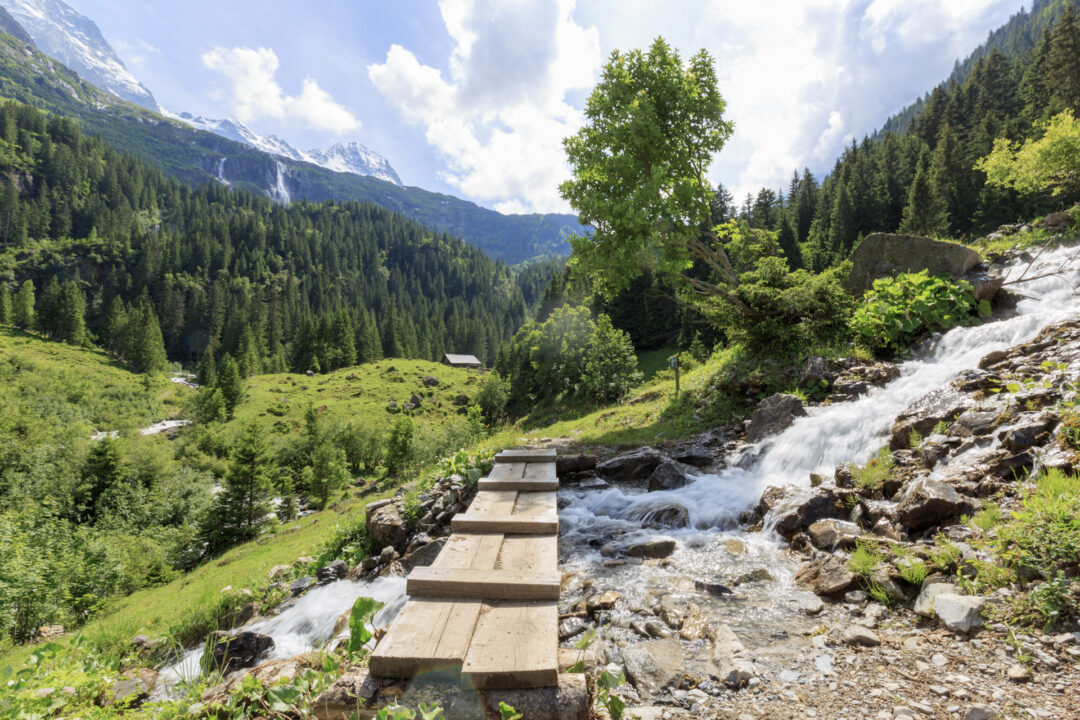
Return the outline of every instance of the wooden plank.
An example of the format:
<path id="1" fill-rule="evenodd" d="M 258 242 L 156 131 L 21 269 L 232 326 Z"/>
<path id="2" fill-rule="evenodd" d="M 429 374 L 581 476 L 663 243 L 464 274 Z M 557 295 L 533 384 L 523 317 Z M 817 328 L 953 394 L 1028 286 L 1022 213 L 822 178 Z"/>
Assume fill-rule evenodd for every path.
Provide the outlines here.
<path id="1" fill-rule="evenodd" d="M 406 678 L 427 670 L 459 667 L 463 661 L 482 607 L 479 601 L 452 601 L 418 598 L 408 601 L 378 645 L 370 658 L 371 673 L 377 676 Z"/>
<path id="2" fill-rule="evenodd" d="M 532 573 L 546 573 L 557 569 L 558 539 L 557 535 L 515 535 L 505 535 L 495 569 Z"/>
<path id="3" fill-rule="evenodd" d="M 446 542 L 431 566 L 450 569 L 471 569 L 490 570 L 495 568 L 504 538 L 503 533 L 454 533 Z"/>
<path id="4" fill-rule="evenodd" d="M 494 466 L 488 477 L 495 479 L 519 479 L 523 477 L 527 468 L 527 464 L 523 462 L 510 462 L 506 463 L 499 463 Z"/>
<path id="5" fill-rule="evenodd" d="M 554 449 L 518 449 L 514 450 L 505 450 L 499 453 L 495 457 L 496 463 L 502 462 L 553 463 L 555 462 L 557 454 Z"/>
<path id="6" fill-rule="evenodd" d="M 518 492 L 510 490 L 479 491 L 466 511 L 469 514 L 497 517 L 508 516 L 512 513 L 517 500 Z"/>
<path id="7" fill-rule="evenodd" d="M 550 491 L 556 491 L 559 487 L 559 482 L 556 478 L 551 480 L 509 479 L 500 479 L 488 477 L 479 479 L 478 484 L 478 490 L 511 490 L 521 492 Z"/>
<path id="8" fill-rule="evenodd" d="M 485 605 L 476 624 L 471 642 L 462 665 L 462 681 L 478 689 L 499 689 L 555 686 L 558 681 L 557 602 L 505 602 Z"/>
<path id="9" fill-rule="evenodd" d="M 512 515 L 514 519 L 557 517 L 557 494 L 553 492 L 518 492 Z"/>
<path id="10" fill-rule="evenodd" d="M 477 516 L 466 513 L 452 517 L 451 524 L 452 532 L 460 533 L 554 534 L 558 532 L 558 515 L 553 516 L 517 518 L 507 516 L 499 517 Z"/>
<path id="11" fill-rule="evenodd" d="M 558 480 L 555 465 L 551 463 L 528 463 L 525 467 L 523 475 L 523 479 L 528 480 L 554 480 L 557 484 Z"/>
<path id="12" fill-rule="evenodd" d="M 503 570 L 435 567 L 417 567 L 408 575 L 406 591 L 407 595 L 435 598 L 471 598 L 485 600 L 559 600 L 561 575 L 553 569 L 541 572 L 525 572 L 508 569 Z"/>

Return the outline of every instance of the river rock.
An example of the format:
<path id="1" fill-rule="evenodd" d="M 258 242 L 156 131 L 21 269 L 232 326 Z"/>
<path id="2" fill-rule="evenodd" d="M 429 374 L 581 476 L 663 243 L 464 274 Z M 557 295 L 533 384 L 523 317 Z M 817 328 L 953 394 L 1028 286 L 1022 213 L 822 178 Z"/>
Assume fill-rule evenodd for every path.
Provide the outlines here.
<path id="1" fill-rule="evenodd" d="M 818 615 L 824 608 L 824 604 L 818 596 L 812 593 L 799 591 L 795 593 L 793 598 L 796 609 L 807 615 Z"/>
<path id="2" fill-rule="evenodd" d="M 989 433 L 998 419 L 998 412 L 994 411 L 969 410 L 958 417 L 947 433 L 951 436 L 980 436 Z"/>
<path id="3" fill-rule="evenodd" d="M 960 633 L 968 633 L 983 625 L 982 613 L 986 605 L 986 598 L 978 596 L 962 595 L 951 593 L 943 593 L 936 596 L 934 607 L 938 619 L 950 630 Z"/>
<path id="4" fill-rule="evenodd" d="M 929 583 L 929 576 L 924 583 L 919 595 L 914 603 L 913 610 L 915 613 L 924 617 L 934 617 L 936 601 L 937 597 L 944 594 L 952 594 L 956 592 L 956 587 L 950 583 L 946 582 L 937 582 Z"/>
<path id="5" fill-rule="evenodd" d="M 577 455 L 559 455 L 556 459 L 556 475 L 561 476 L 593 471 L 597 466 L 597 459 L 595 455 L 585 454 L 579 454 Z"/>
<path id="6" fill-rule="evenodd" d="M 825 519 L 846 517 L 850 512 L 833 488 L 818 487 L 808 493 L 804 490 L 785 486 L 780 497 L 772 496 L 766 505 L 764 494 L 761 507 L 763 516 L 772 512 L 775 532 L 788 539 L 798 533 L 805 531 L 813 524 Z"/>
<path id="7" fill-rule="evenodd" d="M 158 681 L 158 673 L 153 670 L 144 668 L 136 671 L 126 671 L 123 677 L 110 687 L 106 692 L 104 704 L 108 706 L 118 706 L 130 709 L 138 707 L 148 700 Z"/>
<path id="8" fill-rule="evenodd" d="M 373 717 L 376 713 L 363 707 L 370 703 L 382 685 L 379 680 L 371 676 L 367 667 L 353 667 L 338 678 L 312 701 L 311 708 L 312 715 L 319 720 L 347 720 L 358 717 L 362 719 Z"/>
<path id="9" fill-rule="evenodd" d="M 974 292 L 974 297 L 977 302 L 985 300 L 992 301 L 1003 286 L 1004 282 L 1004 278 L 984 272 L 973 272 L 966 275 L 961 279 L 966 281 L 972 285 Z"/>
<path id="10" fill-rule="evenodd" d="M 655 698 L 662 694 L 664 688 L 676 682 L 682 674 L 684 652 L 680 641 L 674 638 L 647 641 L 625 647 L 622 651 L 623 661 L 627 676 L 642 697 L 646 699 Z"/>
<path id="11" fill-rule="evenodd" d="M 964 396 L 959 395 L 954 388 L 947 386 L 933 391 L 914 403 L 902 414 L 896 418 L 891 429 L 890 450 L 908 449 L 912 430 L 924 437 L 928 436 L 939 422 L 952 420 L 970 409 L 970 401 Z"/>
<path id="12" fill-rule="evenodd" d="M 970 504 L 964 499 L 950 486 L 935 480 L 925 478 L 913 482 L 906 490 L 897 508 L 898 518 L 909 530 L 921 530 L 956 516 L 969 509 Z"/>
<path id="13" fill-rule="evenodd" d="M 979 254 L 964 245 L 939 241 L 920 236 L 883 233 L 872 233 L 863 239 L 851 254 L 852 268 L 844 287 L 857 296 L 871 288 L 874 280 L 903 273 L 911 273 L 926 270 L 932 275 L 943 275 L 948 274 L 959 277 L 966 274 L 979 263 Z"/>
<path id="14" fill-rule="evenodd" d="M 756 442 L 764 437 L 780 432 L 790 426 L 796 417 L 800 417 L 806 414 L 802 400 L 794 395 L 777 393 L 762 401 L 754 412 L 746 426 L 746 439 L 750 442 Z"/>
<path id="15" fill-rule="evenodd" d="M 881 644 L 879 637 L 872 631 L 868 628 L 858 625 L 850 625 L 841 632 L 841 641 L 845 644 L 855 646 L 862 646 L 869 647 L 876 646 Z"/>
<path id="16" fill-rule="evenodd" d="M 712 661 L 717 670 L 717 676 L 730 687 L 741 687 L 748 683 L 755 675 L 755 668 L 746 655 L 745 647 L 728 625 L 723 624 L 712 627 L 713 645 Z"/>
<path id="17" fill-rule="evenodd" d="M 597 472 L 612 481 L 617 482 L 634 482 L 643 481 L 648 478 L 664 458 L 660 452 L 651 447 L 645 446 L 616 456 L 600 463 L 596 467 Z"/>
<path id="18" fill-rule="evenodd" d="M 650 558 L 658 559 L 670 556 L 675 550 L 677 545 L 675 540 L 670 538 L 658 538 L 647 542 L 637 543 L 629 546 L 625 553 L 631 557 Z"/>
<path id="19" fill-rule="evenodd" d="M 570 616 L 560 622 L 558 628 L 559 637 L 560 641 L 566 640 L 575 636 L 584 631 L 588 628 L 589 624 L 583 617 L 577 616 Z"/>
<path id="20" fill-rule="evenodd" d="M 689 526 L 689 510 L 675 501 L 666 501 L 660 500 L 655 502 L 646 503 L 635 508 L 629 513 L 630 519 L 641 522 L 645 527 L 654 528 L 681 528 Z"/>
<path id="21" fill-rule="evenodd" d="M 290 591 L 293 597 L 298 596 L 316 584 L 316 579 L 310 576 L 306 576 L 297 579 L 290 584 Z"/>
<path id="22" fill-rule="evenodd" d="M 374 546 L 380 548 L 392 546 L 399 552 L 403 552 L 408 542 L 409 535 L 406 521 L 396 503 L 389 503 L 368 512 L 366 522 L 367 534 Z"/>
<path id="23" fill-rule="evenodd" d="M 855 581 L 855 576 L 848 568 L 845 558 L 833 555 L 827 555 L 803 564 L 797 572 L 794 579 L 797 584 L 808 588 L 818 595 L 832 595 L 842 593 L 849 589 Z"/>
<path id="24" fill-rule="evenodd" d="M 260 655 L 274 646 L 274 641 L 270 636 L 248 631 L 241 631 L 234 634 L 221 631 L 211 632 L 211 642 L 212 648 L 210 660 L 212 668 L 218 669 L 225 675 L 243 668 L 251 667 Z"/>
<path id="25" fill-rule="evenodd" d="M 664 460 L 657 466 L 648 478 L 648 491 L 650 492 L 680 488 L 688 484 L 690 480 L 678 463 L 670 460 Z"/>
<path id="26" fill-rule="evenodd" d="M 859 527 L 854 523 L 833 518 L 813 522 L 806 530 L 813 545 L 818 548 L 830 552 L 841 546 L 851 546 L 862 533 Z"/>
<path id="27" fill-rule="evenodd" d="M 1007 449 L 1015 454 L 1026 450 L 1036 444 L 1043 434 L 1051 432 L 1057 424 L 1056 418 L 1045 418 L 1038 421 L 1018 426 L 1010 430 L 999 432 L 999 438 Z"/>
<path id="28" fill-rule="evenodd" d="M 431 541 L 418 547 L 401 558 L 400 563 L 407 571 L 411 571 L 414 567 L 423 567 L 430 566 L 434 561 L 442 549 L 446 542 L 447 538 L 443 537 Z"/>
<path id="29" fill-rule="evenodd" d="M 674 457 L 678 462 L 695 467 L 708 467 L 715 459 L 713 453 L 704 446 L 699 444 L 678 452 Z"/>
<path id="30" fill-rule="evenodd" d="M 317 573 L 317 578 L 320 583 L 329 583 L 344 578 L 347 572 L 347 566 L 343 560 L 339 559 L 320 569 Z"/>

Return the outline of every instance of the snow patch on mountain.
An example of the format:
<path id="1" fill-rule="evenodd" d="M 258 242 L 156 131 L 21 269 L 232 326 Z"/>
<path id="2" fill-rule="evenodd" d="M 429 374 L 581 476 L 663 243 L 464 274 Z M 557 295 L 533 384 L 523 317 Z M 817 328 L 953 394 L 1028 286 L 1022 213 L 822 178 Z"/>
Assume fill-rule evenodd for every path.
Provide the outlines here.
<path id="1" fill-rule="evenodd" d="M 371 176 L 401 186 L 402 182 L 387 159 L 357 142 L 337 143 L 329 148 L 301 151 L 274 135 L 259 135 L 243 124 L 233 119 L 215 119 L 192 115 L 188 112 L 174 113 L 160 106 L 159 113 L 192 126 L 250 146 L 276 156 L 314 164 L 336 172 L 345 172 L 365 176 Z"/>
<path id="2" fill-rule="evenodd" d="M 59 61 L 77 73 L 85 80 L 124 99 L 151 109 L 157 108 L 153 96 L 126 68 L 93 21 L 59 0 L 0 0 L 1 4 L 27 32 L 41 51 Z"/>

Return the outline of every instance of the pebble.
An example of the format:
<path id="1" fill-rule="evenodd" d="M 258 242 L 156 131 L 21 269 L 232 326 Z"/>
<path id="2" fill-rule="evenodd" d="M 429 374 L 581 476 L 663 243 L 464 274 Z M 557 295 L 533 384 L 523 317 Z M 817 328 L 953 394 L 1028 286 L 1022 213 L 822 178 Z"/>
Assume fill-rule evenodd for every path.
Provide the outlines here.
<path id="1" fill-rule="evenodd" d="M 950 690 L 942 686 L 935 685 L 931 685 L 928 689 L 934 694 L 943 697 L 950 695 Z"/>
<path id="2" fill-rule="evenodd" d="M 964 716 L 964 720 L 991 720 L 994 716 L 994 711 L 990 706 L 982 704 L 977 704 L 970 707 Z"/>
<path id="3" fill-rule="evenodd" d="M 841 638 L 844 643 L 849 645 L 864 646 L 875 646 L 880 645 L 880 640 L 876 634 L 869 629 L 858 625 L 852 625 L 843 631 Z"/>
<path id="4" fill-rule="evenodd" d="M 934 666 L 939 667 L 944 667 L 948 662 L 947 657 L 939 653 L 935 654 L 931 657 L 931 662 Z"/>
<path id="5" fill-rule="evenodd" d="M 1015 682 L 1025 682 L 1030 680 L 1030 672 L 1023 666 L 1018 664 L 1009 666 L 1006 672 L 1008 679 Z"/>

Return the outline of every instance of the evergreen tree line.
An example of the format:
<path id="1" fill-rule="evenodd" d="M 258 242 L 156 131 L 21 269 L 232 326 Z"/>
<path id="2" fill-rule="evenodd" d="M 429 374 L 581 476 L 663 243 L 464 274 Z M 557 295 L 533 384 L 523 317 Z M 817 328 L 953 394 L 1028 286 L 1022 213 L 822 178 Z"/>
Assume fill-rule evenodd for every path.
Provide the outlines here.
<path id="1" fill-rule="evenodd" d="M 718 187 L 713 205 L 713 222 L 735 217 L 748 221 L 751 227 L 774 230 L 790 267 L 820 271 L 843 260 L 863 236 L 880 231 L 969 238 L 1009 222 L 1070 205 L 1077 196 L 1027 197 L 987 185 L 983 173 L 973 169 L 976 161 L 990 153 L 995 137 L 1023 140 L 1039 133 L 1039 124 L 1066 109 L 1080 112 L 1080 20 L 1073 6 L 1055 2 L 1039 4 L 1060 12 L 1052 25 L 1047 24 L 1036 42 L 1029 44 L 1022 39 L 1047 16 L 1046 12 L 1014 18 L 1010 34 L 991 37 L 990 49 L 980 54 L 951 80 L 939 85 L 900 120 L 891 120 L 885 132 L 851 144 L 837 160 L 830 174 L 820 183 L 808 169 L 794 173 L 786 191 L 766 188 L 736 204 L 727 188 Z M 1001 48 L 1018 53 L 1012 57 Z"/>
<path id="2" fill-rule="evenodd" d="M 195 363 L 207 352 L 218 360 L 232 355 L 246 372 L 328 370 L 383 357 L 437 358 L 446 352 L 472 353 L 491 364 L 499 347 L 525 320 L 530 309 L 513 270 L 454 238 L 431 232 L 397 214 L 370 204 L 297 202 L 285 208 L 257 195 L 218 184 L 189 187 L 135 158 L 114 151 L 99 138 L 82 136 L 75 122 L 10 101 L 0 106 L 0 275 L 0 289 L 12 317 L 27 281 L 37 304 L 31 320 L 16 324 L 74 344 L 95 340 L 138 369 L 154 369 L 169 361 Z M 542 263 L 521 273 L 530 297 L 536 298 L 555 265 Z"/>

